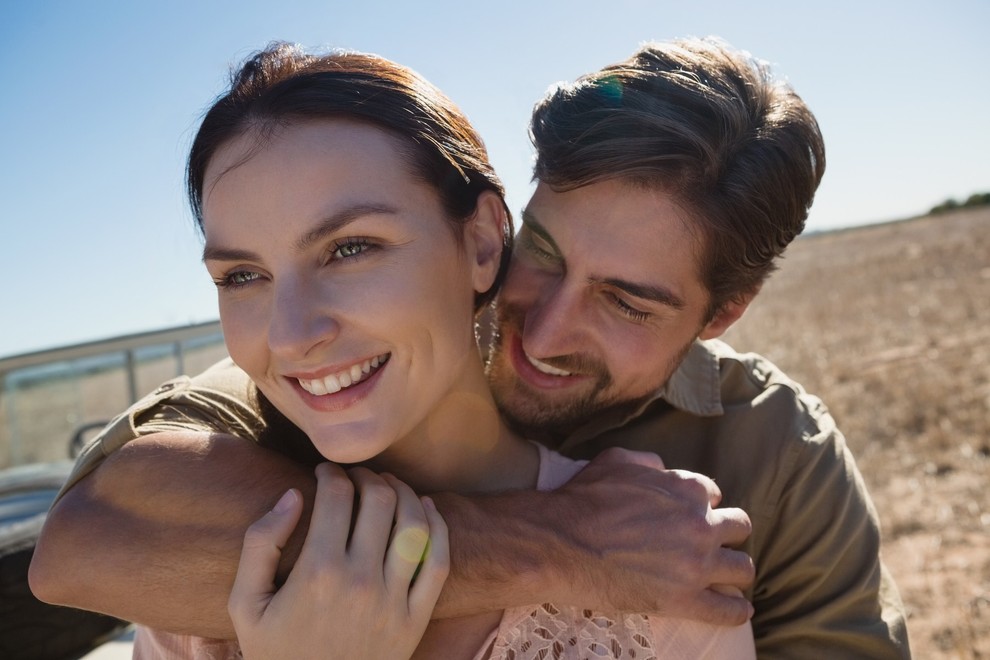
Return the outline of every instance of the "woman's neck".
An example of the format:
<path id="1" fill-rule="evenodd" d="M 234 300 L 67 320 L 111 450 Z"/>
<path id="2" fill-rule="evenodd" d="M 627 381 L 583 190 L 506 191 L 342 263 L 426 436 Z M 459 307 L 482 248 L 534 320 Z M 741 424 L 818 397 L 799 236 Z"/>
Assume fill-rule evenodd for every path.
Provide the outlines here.
<path id="1" fill-rule="evenodd" d="M 540 456 L 536 446 L 512 432 L 502 421 L 482 373 L 478 379 L 471 378 L 469 384 L 449 393 L 428 418 L 404 438 L 367 463 L 372 469 L 389 472 L 406 482 L 418 492 L 425 493 L 444 491 L 461 492 L 485 492 L 536 487 Z"/>

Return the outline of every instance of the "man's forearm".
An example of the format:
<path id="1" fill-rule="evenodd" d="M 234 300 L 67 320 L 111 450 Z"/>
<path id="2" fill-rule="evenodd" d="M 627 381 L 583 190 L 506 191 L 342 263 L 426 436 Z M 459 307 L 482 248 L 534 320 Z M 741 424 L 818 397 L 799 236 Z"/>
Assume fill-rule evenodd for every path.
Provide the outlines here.
<path id="1" fill-rule="evenodd" d="M 51 510 L 37 547 L 30 574 L 32 590 L 44 601 L 103 612 L 163 629 L 211 637 L 232 638 L 234 632 L 225 608 L 246 528 L 270 508 L 289 487 L 299 488 L 310 502 L 316 481 L 311 470 L 239 438 L 201 433 L 163 433 L 136 439 L 114 453 L 95 471 L 69 490 Z M 293 562 L 308 523 L 308 510 L 285 554 L 287 562 Z"/>
<path id="2" fill-rule="evenodd" d="M 285 576 L 296 561 L 308 524 L 315 482 L 311 469 L 237 437 L 191 432 L 155 434 L 136 439 L 111 454 L 95 471 L 65 493 L 49 515 L 31 569 L 31 587 L 43 601 L 98 611 L 161 629 L 222 639 L 235 636 L 226 607 L 247 527 L 265 513 L 290 486 L 301 489 L 308 506 L 283 556 L 280 573 Z M 533 501 L 546 495 L 522 491 L 491 498 L 471 498 L 448 494 L 434 496 L 457 526 L 450 535 L 458 553 L 437 612 L 437 618 L 493 610 L 546 598 L 552 585 L 542 564 L 547 540 L 524 514 L 538 508 Z M 501 596 L 494 599 L 496 584 Z"/>
<path id="3" fill-rule="evenodd" d="M 565 564 L 565 555 L 575 555 L 551 529 L 551 522 L 535 512 L 547 511 L 555 496 L 534 491 L 517 491 L 488 496 L 466 496 L 448 493 L 430 495 L 447 523 L 450 546 L 451 570 L 434 612 L 434 618 L 449 618 L 550 601 L 561 602 L 566 582 L 560 580 L 554 562 Z"/>
<path id="4" fill-rule="evenodd" d="M 754 573 L 752 562 L 746 554 L 724 547 L 740 544 L 752 530 L 747 515 L 738 509 L 711 509 L 719 497 L 713 482 L 693 473 L 659 470 L 657 457 L 611 449 L 597 458 L 561 489 L 550 492 L 523 491 L 473 497 L 444 494 L 433 496 L 450 529 L 451 574 L 434 613 L 439 619 L 548 601 L 599 610 L 651 613 L 728 625 L 743 623 L 753 610 L 738 591 L 751 583 Z"/>
<path id="5" fill-rule="evenodd" d="M 708 506 L 709 493 L 693 479 L 636 465 L 614 455 L 594 462 L 560 492 L 521 491 L 490 496 L 433 495 L 450 531 L 451 571 L 435 613 L 438 619 L 548 601 L 605 609 L 660 613 L 725 623 L 745 621 L 749 604 L 707 589 L 717 583 L 745 586 L 753 578 L 749 558 L 720 546 L 740 542 L 750 530 L 743 512 L 728 510 L 715 516 Z M 308 524 L 315 483 L 311 469 L 236 437 L 198 433 L 162 433 L 131 441 L 65 494 L 50 513 L 31 568 L 31 586 L 42 600 L 106 613 L 162 629 L 210 637 L 232 638 L 234 632 L 225 608 L 247 527 L 269 510 L 288 487 L 300 488 L 308 507 L 282 557 L 281 575 L 287 574 L 298 555 Z"/>
<path id="6" fill-rule="evenodd" d="M 31 566 L 31 587 L 43 601 L 98 611 L 161 629 L 217 638 L 233 638 L 234 633 L 226 606 L 246 528 L 265 513 L 290 486 L 301 489 L 308 506 L 289 546 L 283 552 L 282 577 L 291 570 L 307 531 L 315 480 L 311 469 L 237 437 L 191 432 L 155 434 L 136 439 L 111 454 L 96 470 L 66 492 L 50 513 Z M 451 522 L 452 570 L 436 613 L 437 618 L 494 610 L 550 598 L 557 583 L 548 567 L 548 547 L 554 537 L 532 515 L 546 494 L 528 491 L 483 498 L 440 493 L 433 497 Z"/>

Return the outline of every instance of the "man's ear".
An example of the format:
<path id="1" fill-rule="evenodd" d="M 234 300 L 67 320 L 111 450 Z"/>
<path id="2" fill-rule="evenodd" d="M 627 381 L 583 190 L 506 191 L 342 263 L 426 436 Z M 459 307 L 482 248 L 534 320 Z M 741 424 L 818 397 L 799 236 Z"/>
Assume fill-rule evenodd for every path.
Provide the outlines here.
<path id="1" fill-rule="evenodd" d="M 723 334 L 737 321 L 741 318 L 751 302 L 758 292 L 754 292 L 746 295 L 738 300 L 731 300 L 725 303 L 708 323 L 704 327 L 699 334 L 699 338 L 704 340 L 717 338 Z"/>
<path id="2" fill-rule="evenodd" d="M 502 251 L 504 247 L 503 230 L 507 223 L 506 212 L 501 198 L 492 191 L 484 191 L 479 195 L 474 214 L 465 224 L 464 231 L 465 250 L 470 261 L 474 289 L 479 293 L 484 293 L 491 288 L 499 271 Z"/>

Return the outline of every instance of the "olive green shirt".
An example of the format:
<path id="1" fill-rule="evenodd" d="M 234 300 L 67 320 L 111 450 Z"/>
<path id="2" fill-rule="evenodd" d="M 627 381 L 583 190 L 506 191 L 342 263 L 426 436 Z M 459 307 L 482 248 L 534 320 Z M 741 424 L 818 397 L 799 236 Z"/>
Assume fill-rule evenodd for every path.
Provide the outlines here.
<path id="1" fill-rule="evenodd" d="M 658 452 L 667 467 L 690 470 L 713 477 L 723 493 L 722 506 L 743 508 L 753 521 L 753 533 L 742 548 L 755 560 L 756 583 L 746 594 L 754 604 L 753 626 L 758 654 L 761 658 L 910 658 L 904 610 L 895 585 L 880 561 L 880 536 L 876 513 L 846 442 L 824 405 L 761 356 L 737 353 L 720 341 L 697 342 L 658 396 L 631 415 L 597 419 L 563 442 L 557 449 L 573 458 L 590 458 L 608 446 Z M 241 436 L 311 463 L 320 459 L 303 434 L 261 401 L 247 376 L 227 360 L 193 378 L 181 377 L 168 382 L 113 421 L 80 458 L 66 489 L 96 467 L 105 456 L 136 436 L 169 430 L 220 432 Z"/>

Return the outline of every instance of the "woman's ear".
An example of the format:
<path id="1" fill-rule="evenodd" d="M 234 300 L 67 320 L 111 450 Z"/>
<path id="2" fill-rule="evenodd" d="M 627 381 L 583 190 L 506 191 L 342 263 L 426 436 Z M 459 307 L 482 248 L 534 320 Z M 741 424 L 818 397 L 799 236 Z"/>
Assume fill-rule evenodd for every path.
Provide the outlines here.
<path id="1" fill-rule="evenodd" d="M 483 294 L 491 288 L 498 274 L 504 245 L 504 229 L 507 225 L 506 212 L 501 198 L 492 191 L 484 191 L 479 195 L 474 214 L 466 223 L 464 229 L 464 238 L 465 248 L 472 270 L 472 279 L 475 291 Z"/>

